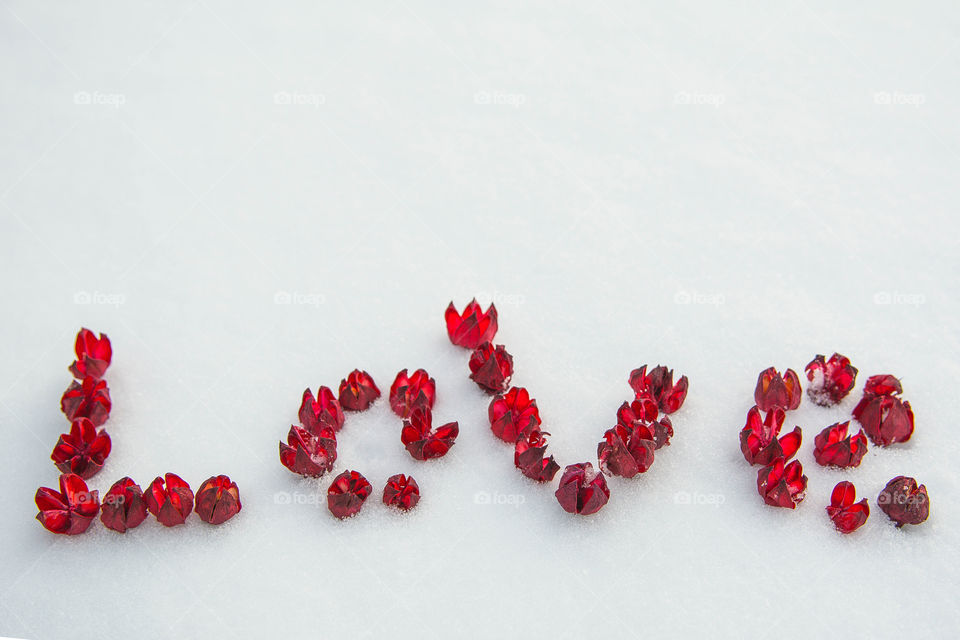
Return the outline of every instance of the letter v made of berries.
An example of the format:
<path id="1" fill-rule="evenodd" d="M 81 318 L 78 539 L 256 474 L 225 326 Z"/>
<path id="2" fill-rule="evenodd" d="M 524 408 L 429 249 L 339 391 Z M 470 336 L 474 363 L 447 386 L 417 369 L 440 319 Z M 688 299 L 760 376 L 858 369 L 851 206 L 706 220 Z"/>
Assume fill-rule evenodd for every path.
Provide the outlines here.
<path id="1" fill-rule="evenodd" d="M 674 384 L 672 370 L 659 365 L 648 372 L 645 365 L 631 372 L 628 381 L 634 392 L 634 400 L 623 403 L 617 413 L 617 424 L 606 432 L 598 446 L 598 470 L 589 462 L 568 465 L 563 471 L 555 496 L 563 509 L 569 513 L 587 515 L 598 512 L 608 501 L 611 493 L 606 481 L 607 475 L 631 478 L 648 470 L 653 463 L 655 450 L 667 445 L 674 433 L 671 421 L 667 416 L 682 407 L 688 388 L 688 379 L 684 375 Z M 459 313 L 452 301 L 444 312 L 448 336 L 453 344 L 472 351 L 469 361 L 470 377 L 484 391 L 494 395 L 488 410 L 488 418 L 493 435 L 514 446 L 514 463 L 522 474 L 539 483 L 551 482 L 561 468 L 552 455 L 547 456 L 547 432 L 542 429 L 542 421 L 537 403 L 525 388 L 509 385 L 513 374 L 513 358 L 503 345 L 494 345 L 493 340 L 498 329 L 498 313 L 493 303 L 484 311 L 474 299 Z"/>

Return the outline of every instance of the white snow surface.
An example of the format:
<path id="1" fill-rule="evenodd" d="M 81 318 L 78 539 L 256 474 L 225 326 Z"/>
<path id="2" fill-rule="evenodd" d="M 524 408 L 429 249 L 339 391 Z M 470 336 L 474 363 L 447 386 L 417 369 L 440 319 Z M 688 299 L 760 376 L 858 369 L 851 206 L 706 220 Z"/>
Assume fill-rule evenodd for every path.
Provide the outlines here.
<path id="1" fill-rule="evenodd" d="M 0 167 L 0 426 L 5 440 L 0 452 L 0 635 L 22 638 L 444 637 L 945 637 L 960 629 L 956 382 L 960 376 L 957 329 L 960 10 L 955 3 L 726 2 L 722 3 L 445 3 L 408 0 L 380 3 L 87 2 L 42 4 L 8 0 L 0 11 L 3 90 Z M 594 517 L 574 517 L 560 510 L 550 485 L 537 485 L 514 470 L 511 448 L 490 435 L 486 414 L 489 397 L 467 378 L 467 352 L 448 343 L 441 314 L 452 298 L 460 307 L 475 295 L 501 311 L 498 338 L 515 357 L 515 381 L 536 397 L 560 464 L 595 460 L 597 443 L 630 393 L 626 375 L 638 365 L 665 363 L 691 379 L 687 402 L 673 417 L 677 436 L 642 477 L 610 480 L 612 500 Z M 239 483 L 244 507 L 234 520 L 214 529 L 195 517 L 170 530 L 152 520 L 122 536 L 96 524 L 82 537 L 52 536 L 35 521 L 34 490 L 57 483 L 49 452 L 67 425 L 58 407 L 79 327 L 108 333 L 116 354 L 106 376 L 115 406 L 108 422 L 114 452 L 90 485 L 102 492 L 125 474 L 145 485 L 158 474 L 175 471 L 193 485 L 222 472 Z M 425 367 L 437 380 L 436 420 L 458 420 L 462 431 L 450 456 L 423 464 L 408 456 L 384 397 L 368 413 L 347 416 L 334 472 L 359 469 L 375 491 L 358 517 L 338 522 L 325 509 L 327 478 L 302 480 L 280 466 L 277 454 L 306 386 L 335 385 L 355 366 L 369 371 L 385 392 L 399 369 Z M 848 355 L 861 372 L 855 391 L 836 409 L 804 401 L 785 427 L 803 426 L 808 495 L 795 512 L 764 506 L 737 444 L 759 371 L 771 365 L 800 372 L 816 353 Z M 813 435 L 849 415 L 869 374 L 899 376 L 917 417 L 914 438 L 884 451 L 872 446 L 859 469 L 821 469 L 812 458 Z M 928 522 L 898 531 L 874 505 L 884 482 L 902 473 L 927 484 L 932 506 Z M 865 527 L 848 537 L 835 532 L 824 511 L 833 485 L 850 479 L 874 509 Z M 399 471 L 415 475 L 424 496 L 415 511 L 401 516 L 378 503 L 384 480 Z"/>

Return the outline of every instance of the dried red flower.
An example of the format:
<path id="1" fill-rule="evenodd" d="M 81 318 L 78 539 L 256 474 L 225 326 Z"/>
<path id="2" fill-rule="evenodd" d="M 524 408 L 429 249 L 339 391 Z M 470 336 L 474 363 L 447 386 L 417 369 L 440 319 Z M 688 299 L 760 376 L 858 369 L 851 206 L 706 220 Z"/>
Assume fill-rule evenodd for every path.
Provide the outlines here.
<path id="1" fill-rule="evenodd" d="M 653 463 L 656 445 L 653 439 L 653 435 L 647 427 L 641 423 L 636 423 L 633 428 L 619 424 L 605 432 L 602 440 L 598 445 L 598 458 L 601 471 L 606 474 L 631 478 L 638 474 L 647 471 Z"/>
<path id="2" fill-rule="evenodd" d="M 779 407 L 775 407 L 767 412 L 766 418 L 762 420 L 760 409 L 755 405 L 748 411 L 746 424 L 740 433 L 740 440 L 741 450 L 746 460 L 751 464 L 769 465 L 778 458 L 788 459 L 797 453 L 803 437 L 799 425 L 791 432 L 777 439 L 785 419 L 785 411 Z"/>
<path id="3" fill-rule="evenodd" d="M 332 427 L 323 426 L 317 434 L 313 434 L 301 427 L 291 426 L 286 443 L 279 442 L 279 454 L 281 463 L 291 471 L 298 474 L 309 477 L 319 477 L 332 469 L 337 456 L 337 444 L 335 432 Z"/>
<path id="4" fill-rule="evenodd" d="M 210 524 L 219 525 L 236 515 L 242 508 L 237 484 L 226 475 L 212 476 L 202 483 L 196 493 L 196 502 L 195 511 L 201 520 Z"/>
<path id="5" fill-rule="evenodd" d="M 821 406 L 831 406 L 837 404 L 848 395 L 855 383 L 858 372 L 857 368 L 852 366 L 848 358 L 835 352 L 828 361 L 823 355 L 817 355 L 806 367 L 805 371 L 807 379 L 811 382 L 807 389 L 807 394 L 813 402 Z"/>
<path id="6" fill-rule="evenodd" d="M 354 515 L 359 512 L 365 501 L 372 491 L 372 487 L 368 480 L 358 472 L 348 470 L 336 476 L 328 489 L 327 498 L 328 508 L 332 514 L 338 518 L 343 519 Z"/>
<path id="7" fill-rule="evenodd" d="M 316 398 L 308 387 L 303 393 L 301 406 L 298 413 L 299 419 L 304 428 L 313 433 L 319 433 L 325 424 L 338 432 L 344 423 L 344 415 L 339 402 L 329 387 L 321 386 L 318 390 Z"/>
<path id="8" fill-rule="evenodd" d="M 448 423 L 434 429 L 432 427 L 432 414 L 429 408 L 422 406 L 417 406 L 408 418 L 404 420 L 401 432 L 401 440 L 412 457 L 418 460 L 426 460 L 444 456 L 454 444 L 459 432 L 459 427 L 456 421 Z"/>
<path id="9" fill-rule="evenodd" d="M 902 393 L 902 386 L 900 382 L 896 377 L 889 374 L 882 374 L 869 377 L 865 384 L 864 393 L 878 395 L 898 395 Z"/>
<path id="10" fill-rule="evenodd" d="M 141 524 L 147 518 L 147 507 L 140 486 L 127 476 L 112 485 L 103 498 L 100 517 L 101 521 L 107 528 L 122 533 Z"/>
<path id="11" fill-rule="evenodd" d="M 399 474 L 389 477 L 386 483 L 383 492 L 382 500 L 385 505 L 395 507 L 402 511 L 406 511 L 413 508 L 419 502 L 420 496 L 419 486 L 413 477 L 402 474 Z"/>
<path id="12" fill-rule="evenodd" d="M 183 524 L 193 508 L 194 502 L 194 495 L 188 484 L 182 478 L 172 473 L 166 473 L 163 478 L 158 477 L 152 482 L 144 496 L 147 508 L 157 519 L 163 525 L 169 527 Z"/>
<path id="13" fill-rule="evenodd" d="M 91 377 L 97 379 L 101 378 L 111 362 L 112 352 L 110 340 L 105 334 L 101 333 L 98 338 L 90 329 L 82 328 L 77 335 L 75 345 L 76 360 L 70 365 L 69 369 L 76 379 Z"/>
<path id="14" fill-rule="evenodd" d="M 853 415 L 874 444 L 884 446 L 909 440 L 914 430 L 914 415 L 909 402 L 892 395 L 879 395 L 865 392 L 863 397 L 853 411 Z"/>
<path id="15" fill-rule="evenodd" d="M 530 398 L 528 391 L 521 387 L 513 387 L 505 394 L 500 394 L 494 397 L 488 408 L 488 416 L 492 432 L 499 438 L 510 443 L 515 443 L 525 433 L 531 429 L 536 429 L 541 423 L 539 412 L 535 399 Z"/>
<path id="16" fill-rule="evenodd" d="M 596 513 L 609 501 L 610 492 L 603 474 L 595 471 L 590 461 L 567 466 L 562 475 L 555 495 L 562 508 L 569 513 L 584 515 Z"/>
<path id="17" fill-rule="evenodd" d="M 687 394 L 689 381 L 684 374 L 676 384 L 673 383 L 673 370 L 661 365 L 653 368 L 647 373 L 647 364 L 631 372 L 628 381 L 637 396 L 648 396 L 656 402 L 660 411 L 666 414 L 671 414 L 680 408 L 684 402 Z"/>
<path id="18" fill-rule="evenodd" d="M 870 511 L 867 499 L 863 498 L 860 502 L 856 502 L 856 490 L 853 484 L 845 480 L 836 485 L 832 492 L 830 505 L 825 510 L 839 532 L 846 534 L 853 532 L 865 523 L 869 517 Z"/>
<path id="19" fill-rule="evenodd" d="M 408 417 L 414 409 L 421 406 L 432 410 L 436 394 L 436 383 L 424 369 L 418 369 L 412 375 L 408 376 L 407 369 L 403 369 L 397 375 L 391 386 L 389 400 L 391 408 L 400 417 Z"/>
<path id="20" fill-rule="evenodd" d="M 471 371 L 470 378 L 486 391 L 494 393 L 502 393 L 509 385 L 509 381 L 513 373 L 513 357 L 508 353 L 503 345 L 494 345 L 489 342 L 485 342 L 474 351 L 469 361 L 469 367 Z"/>
<path id="21" fill-rule="evenodd" d="M 104 380 L 87 377 L 81 382 L 73 381 L 61 397 L 61 408 L 63 412 L 71 422 L 82 417 L 90 419 L 97 428 L 106 422 L 112 406 L 108 388 Z"/>
<path id="22" fill-rule="evenodd" d="M 801 399 L 801 385 L 796 372 L 788 368 L 782 376 L 773 366 L 760 373 L 755 390 L 755 403 L 763 411 L 768 411 L 778 406 L 786 410 L 793 410 L 799 406 Z"/>
<path id="23" fill-rule="evenodd" d="M 111 441 L 109 435 L 104 431 L 98 432 L 92 421 L 87 418 L 78 418 L 73 421 L 69 432 L 61 435 L 52 453 L 51 458 L 62 473 L 75 473 L 85 480 L 95 475 L 102 467 L 111 450 Z"/>
<path id="24" fill-rule="evenodd" d="M 551 482 L 560 468 L 553 456 L 546 457 L 547 444 L 546 437 L 549 433 L 533 428 L 524 433 L 515 443 L 515 466 L 527 477 L 539 482 Z"/>
<path id="25" fill-rule="evenodd" d="M 652 434 L 657 449 L 670 444 L 669 440 L 674 434 L 672 424 L 669 418 L 664 416 L 658 420 L 658 410 L 656 402 L 648 396 L 640 396 L 630 403 L 624 402 L 618 410 L 617 415 L 618 423 L 633 430 L 638 423 L 644 425 Z"/>
<path id="26" fill-rule="evenodd" d="M 774 462 L 760 469 L 758 473 L 757 483 L 758 491 L 768 505 L 793 509 L 804 499 L 807 485 L 807 478 L 803 473 L 802 466 L 798 459 L 786 464 L 784 458 L 777 458 Z"/>
<path id="27" fill-rule="evenodd" d="M 859 465 L 867 450 L 867 438 L 862 430 L 855 435 L 848 435 L 849 427 L 849 421 L 841 423 L 836 423 L 825 428 L 815 437 L 814 457 L 819 464 L 824 466 L 855 467 Z"/>
<path id="28" fill-rule="evenodd" d="M 39 488 L 34 498 L 39 511 L 37 519 L 47 530 L 58 534 L 75 535 L 85 532 L 99 511 L 100 506 L 98 492 L 89 490 L 84 480 L 78 475 L 71 473 L 61 474 L 59 481 L 59 491 L 46 487 Z"/>
<path id="29" fill-rule="evenodd" d="M 474 299 L 466 305 L 462 314 L 458 313 L 452 301 L 445 311 L 445 319 L 449 338 L 453 344 L 470 349 L 475 349 L 484 342 L 492 341 L 498 329 L 497 318 L 497 312 L 495 305 L 491 303 L 486 312 L 482 312 L 480 305 Z"/>
<path id="30" fill-rule="evenodd" d="M 339 402 L 343 409 L 351 411 L 365 411 L 381 394 L 373 379 L 367 372 L 356 369 L 349 374 L 347 378 L 341 381 L 339 389 Z"/>
<path id="31" fill-rule="evenodd" d="M 898 476 L 889 481 L 878 497 L 877 504 L 884 513 L 900 527 L 909 524 L 917 525 L 925 521 L 929 515 L 929 499 L 925 485 L 919 485 L 914 478 L 903 476 Z"/>

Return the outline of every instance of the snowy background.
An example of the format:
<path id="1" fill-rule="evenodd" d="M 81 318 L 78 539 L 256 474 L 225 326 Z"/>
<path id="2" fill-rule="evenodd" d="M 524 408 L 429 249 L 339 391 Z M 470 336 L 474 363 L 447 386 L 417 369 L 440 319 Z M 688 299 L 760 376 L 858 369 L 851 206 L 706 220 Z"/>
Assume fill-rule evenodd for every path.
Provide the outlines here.
<path id="1" fill-rule="evenodd" d="M 0 475 L 0 635 L 28 638 L 231 637 L 552 637 L 690 635 L 937 637 L 957 632 L 960 549 L 955 402 L 960 356 L 957 328 L 960 12 L 954 3 L 696 2 L 497 3 L 476 5 L 401 0 L 360 7 L 347 3 L 119 2 L 45 3 L 3 0 L 1 9 L 0 324 Z M 467 377 L 467 353 L 447 341 L 441 313 L 452 298 L 460 307 L 473 296 L 500 309 L 499 335 L 516 359 L 515 381 L 536 396 L 560 464 L 595 459 L 596 444 L 629 393 L 626 374 L 639 364 L 669 364 L 692 381 L 671 446 L 658 452 L 652 470 L 635 480 L 611 479 L 612 500 L 598 515 L 579 519 L 563 512 L 551 494 L 513 469 L 511 448 L 492 438 L 485 419 L 488 399 Z M 51 536 L 34 520 L 36 487 L 57 485 L 50 450 L 67 426 L 58 405 L 79 326 L 106 332 L 112 340 L 113 454 L 91 485 L 102 492 L 125 474 L 142 484 L 169 470 L 194 484 L 222 472 L 240 483 L 244 510 L 218 529 L 196 519 L 169 531 L 152 519 L 122 537 L 97 524 L 83 537 Z M 449 457 L 424 464 L 409 458 L 386 402 L 347 420 L 335 473 L 355 468 L 372 480 L 375 494 L 357 518 L 337 522 L 322 502 L 329 479 L 302 481 L 279 465 L 277 451 L 307 386 L 334 385 L 355 366 L 368 370 L 385 391 L 399 368 L 423 366 L 438 380 L 437 420 L 459 419 L 462 433 Z M 803 427 L 808 497 L 795 512 L 764 506 L 737 445 L 758 372 L 768 366 L 802 368 L 815 354 L 847 354 L 862 373 L 854 393 L 835 410 L 804 403 L 787 420 Z M 868 374 L 899 375 L 918 418 L 915 436 L 907 445 L 870 450 L 861 467 L 846 473 L 816 466 L 811 443 L 819 429 L 850 414 Z M 898 473 L 914 476 L 929 487 L 932 514 L 924 525 L 897 531 L 874 504 L 880 488 Z M 823 510 L 835 482 L 850 478 L 875 509 L 867 525 L 849 537 L 835 533 Z M 401 518 L 377 502 L 385 478 L 398 471 L 415 474 L 424 495 L 417 510 Z"/>

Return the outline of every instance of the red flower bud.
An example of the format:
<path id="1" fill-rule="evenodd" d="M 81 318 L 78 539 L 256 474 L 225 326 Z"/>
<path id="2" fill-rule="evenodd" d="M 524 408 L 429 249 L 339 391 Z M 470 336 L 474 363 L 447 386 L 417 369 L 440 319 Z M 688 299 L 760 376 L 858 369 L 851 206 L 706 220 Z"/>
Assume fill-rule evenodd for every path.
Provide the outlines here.
<path id="1" fill-rule="evenodd" d="M 811 383 L 807 389 L 807 394 L 813 402 L 821 406 L 831 406 L 838 403 L 849 394 L 855 383 L 858 369 L 852 366 L 849 359 L 835 352 L 827 361 L 823 355 L 817 355 L 806 367 L 805 371 L 807 378 Z"/>
<path id="2" fill-rule="evenodd" d="M 454 444 L 459 432 L 458 422 L 453 421 L 432 430 L 432 414 L 429 408 L 421 406 L 415 408 L 409 417 L 404 420 L 401 432 L 401 440 L 412 457 L 418 460 L 426 460 L 444 456 Z"/>
<path id="3" fill-rule="evenodd" d="M 71 422 L 79 418 L 88 418 L 97 427 L 101 426 L 108 419 L 112 405 L 106 381 L 88 377 L 81 382 L 73 381 L 61 397 L 61 408 L 63 412 Z"/>
<path id="4" fill-rule="evenodd" d="M 874 444 L 884 446 L 909 440 L 914 430 L 914 416 L 910 403 L 892 395 L 878 395 L 865 392 L 863 397 L 853 411 L 853 415 Z"/>
<path id="5" fill-rule="evenodd" d="M 786 410 L 793 410 L 799 406 L 801 399 L 801 386 L 797 374 L 791 369 L 787 369 L 782 377 L 773 366 L 760 373 L 755 390 L 755 402 L 761 411 L 768 411 L 778 406 Z"/>
<path id="6" fill-rule="evenodd" d="M 100 518 L 102 523 L 109 529 L 122 533 L 141 524 L 147 518 L 147 509 L 140 486 L 127 476 L 112 485 L 104 496 Z"/>
<path id="7" fill-rule="evenodd" d="M 647 373 L 647 364 L 631 372 L 628 381 L 638 397 L 647 396 L 651 398 L 657 403 L 659 410 L 666 414 L 671 414 L 680 408 L 684 402 L 687 394 L 689 382 L 687 376 L 682 376 L 676 384 L 673 383 L 673 370 L 661 365 L 653 368 Z"/>
<path id="8" fill-rule="evenodd" d="M 193 508 L 194 502 L 194 495 L 188 484 L 180 477 L 172 473 L 166 473 L 164 478 L 158 477 L 152 482 L 144 496 L 148 510 L 165 526 L 170 527 L 183 524 Z"/>
<path id="9" fill-rule="evenodd" d="M 866 498 L 855 504 L 856 490 L 853 484 L 844 480 L 836 485 L 832 492 L 830 505 L 825 510 L 839 532 L 846 534 L 853 532 L 865 523 L 871 512 Z"/>
<path id="10" fill-rule="evenodd" d="M 70 365 L 69 369 L 76 379 L 91 377 L 95 379 L 101 378 L 111 362 L 112 352 L 110 340 L 105 334 L 101 333 L 98 339 L 93 332 L 83 327 L 77 335 L 75 343 L 76 360 Z"/>
<path id="11" fill-rule="evenodd" d="M 503 345 L 494 346 L 489 342 L 485 342 L 474 351 L 469 361 L 469 367 L 471 371 L 470 378 L 486 391 L 494 393 L 502 393 L 509 385 L 509 381 L 513 373 L 513 357 L 508 353 Z"/>
<path id="12" fill-rule="evenodd" d="M 381 394 L 373 379 L 367 372 L 356 369 L 349 374 L 347 378 L 341 381 L 339 389 L 339 402 L 343 409 L 353 411 L 365 411 Z"/>
<path id="13" fill-rule="evenodd" d="M 802 465 L 797 459 L 786 465 L 784 458 L 777 458 L 773 463 L 760 469 L 758 473 L 757 483 L 758 491 L 768 505 L 793 509 L 804 499 L 807 485 L 807 478 L 803 473 Z"/>
<path id="14" fill-rule="evenodd" d="M 319 433 L 325 424 L 338 432 L 344 423 L 344 415 L 339 402 L 330 388 L 321 385 L 315 398 L 312 392 L 308 387 L 303 393 L 301 406 L 298 413 L 299 419 L 304 428 L 313 433 Z"/>
<path id="15" fill-rule="evenodd" d="M 300 427 L 291 426 L 286 443 L 279 442 L 279 452 L 281 463 L 291 471 L 298 474 L 309 477 L 319 477 L 332 469 L 337 456 L 337 443 L 335 433 L 331 427 L 327 426 L 322 427 L 316 435 Z"/>
<path id="16" fill-rule="evenodd" d="M 553 456 L 546 457 L 547 443 L 545 436 L 550 434 L 532 427 L 515 442 L 515 466 L 527 477 L 539 482 L 550 482 L 559 470 L 559 466 L 555 461 Z"/>
<path id="17" fill-rule="evenodd" d="M 397 375 L 391 386 L 389 400 L 391 408 L 400 417 L 408 417 L 414 409 L 421 406 L 432 410 L 436 394 L 436 383 L 424 369 L 418 369 L 411 375 L 407 376 L 407 369 L 403 369 Z"/>
<path id="18" fill-rule="evenodd" d="M 82 478 L 76 474 L 66 473 L 59 477 L 59 492 L 54 489 L 42 487 L 36 491 L 35 501 L 39 511 L 36 519 L 50 532 L 60 534 L 73 535 L 85 532 L 99 511 L 100 505 L 97 491 L 90 491 Z"/>
<path id="19" fill-rule="evenodd" d="M 93 423 L 87 418 L 78 418 L 72 422 L 70 432 L 61 435 L 52 453 L 51 458 L 62 473 L 74 473 L 86 480 L 100 471 L 111 450 L 111 441 L 109 435 L 104 431 L 98 432 Z"/>
<path id="20" fill-rule="evenodd" d="M 665 416 L 658 420 L 658 409 L 656 403 L 650 396 L 639 396 L 631 403 L 624 402 L 618 410 L 617 415 L 617 423 L 633 430 L 638 423 L 644 425 L 652 434 L 657 449 L 670 444 L 669 440 L 674 434 L 672 424 L 669 418 Z"/>
<path id="21" fill-rule="evenodd" d="M 925 485 L 918 485 L 914 478 L 903 476 L 898 476 L 889 481 L 878 497 L 877 502 L 880 509 L 892 520 L 896 523 L 898 528 L 908 524 L 916 525 L 925 521 L 929 515 L 929 500 Z"/>
<path id="22" fill-rule="evenodd" d="M 785 419 L 785 411 L 779 407 L 775 407 L 767 412 L 766 418 L 762 420 L 760 410 L 756 405 L 749 410 L 745 427 L 740 431 L 740 438 L 741 450 L 746 460 L 751 464 L 769 465 L 778 458 L 788 459 L 794 455 L 800 447 L 802 439 L 801 429 L 797 426 L 793 431 L 777 439 Z"/>
<path id="23" fill-rule="evenodd" d="M 584 515 L 596 513 L 608 502 L 610 494 L 604 475 L 595 471 L 590 461 L 567 466 L 562 475 L 555 495 L 562 508 L 569 513 Z"/>
<path id="24" fill-rule="evenodd" d="M 855 436 L 848 435 L 849 421 L 841 423 L 836 423 L 825 428 L 815 437 L 814 457 L 819 464 L 825 466 L 831 465 L 844 468 L 858 466 L 867 450 L 867 437 L 861 429 Z"/>
<path id="25" fill-rule="evenodd" d="M 475 349 L 484 342 L 492 341 L 497 331 L 497 311 L 494 304 L 490 305 L 485 313 L 481 311 L 480 305 L 474 299 L 466 305 L 462 314 L 458 313 L 452 301 L 445 312 L 445 319 L 449 338 L 453 344 L 470 349 Z"/>
<path id="26" fill-rule="evenodd" d="M 397 474 L 388 479 L 384 488 L 382 500 L 385 505 L 395 507 L 402 511 L 407 511 L 415 507 L 420 498 L 419 486 L 413 477 L 402 474 Z"/>
<path id="27" fill-rule="evenodd" d="M 205 522 L 215 525 L 219 525 L 236 515 L 242 508 L 237 484 L 231 481 L 227 475 L 212 476 L 202 483 L 196 493 L 196 501 L 195 512 Z"/>
<path id="28" fill-rule="evenodd" d="M 327 499 L 328 508 L 335 517 L 342 519 L 352 516 L 359 512 L 365 501 L 372 491 L 372 486 L 363 475 L 355 471 L 347 470 L 336 477 L 328 488 Z"/>
<path id="29" fill-rule="evenodd" d="M 535 429 L 542 423 L 536 401 L 530 397 L 528 391 L 521 387 L 513 387 L 505 394 L 496 395 L 491 402 L 488 409 L 488 416 L 492 432 L 499 438 L 510 443 L 515 443 L 523 434 L 531 429 Z"/>
<path id="30" fill-rule="evenodd" d="M 604 432 L 603 440 L 598 445 L 598 457 L 600 468 L 603 473 L 630 478 L 649 469 L 653 462 L 656 445 L 653 439 L 653 435 L 647 427 L 641 423 L 635 423 L 633 429 L 620 424 Z"/>
<path id="31" fill-rule="evenodd" d="M 902 387 L 900 381 L 894 376 L 887 374 L 870 376 L 865 384 L 864 393 L 878 395 L 898 395 L 902 393 Z"/>

